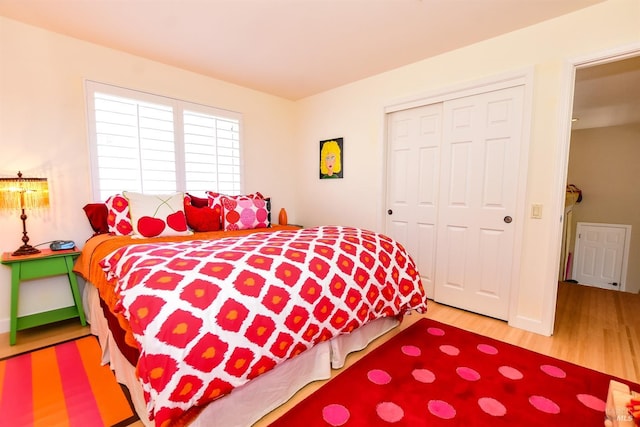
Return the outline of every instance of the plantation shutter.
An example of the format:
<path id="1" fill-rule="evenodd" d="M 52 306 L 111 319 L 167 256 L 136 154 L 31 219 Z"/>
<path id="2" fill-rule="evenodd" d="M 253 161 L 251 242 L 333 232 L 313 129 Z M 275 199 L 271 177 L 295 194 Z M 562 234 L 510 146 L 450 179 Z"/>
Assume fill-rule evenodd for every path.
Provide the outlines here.
<path id="1" fill-rule="evenodd" d="M 95 92 L 96 147 L 99 170 L 99 184 L 103 201 L 110 195 L 126 190 L 152 194 L 176 191 L 175 143 L 174 139 L 173 112 L 170 106 L 146 103 Z"/>
<path id="2" fill-rule="evenodd" d="M 202 193 L 209 190 L 232 195 L 241 193 L 240 118 L 239 114 L 191 103 L 93 82 L 87 82 L 87 98 L 89 109 L 90 148 L 94 197 L 103 201 L 111 195 L 127 190 L 150 194 L 169 193 L 177 191 Z"/>
<path id="3" fill-rule="evenodd" d="M 190 111 L 184 112 L 185 163 L 187 188 L 191 191 L 204 191 L 209 190 L 214 186 L 218 192 L 231 195 L 239 194 L 241 190 L 240 173 L 240 155 L 239 124 L 238 120 L 232 120 Z"/>

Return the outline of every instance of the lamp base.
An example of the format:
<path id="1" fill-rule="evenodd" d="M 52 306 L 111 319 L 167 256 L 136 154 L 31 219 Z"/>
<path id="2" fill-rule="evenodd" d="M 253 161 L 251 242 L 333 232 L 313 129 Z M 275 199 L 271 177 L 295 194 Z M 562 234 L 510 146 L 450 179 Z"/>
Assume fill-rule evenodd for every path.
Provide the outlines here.
<path id="1" fill-rule="evenodd" d="M 41 252 L 40 250 L 30 245 L 25 244 L 12 253 L 12 256 L 18 256 L 31 255 L 36 254 Z"/>

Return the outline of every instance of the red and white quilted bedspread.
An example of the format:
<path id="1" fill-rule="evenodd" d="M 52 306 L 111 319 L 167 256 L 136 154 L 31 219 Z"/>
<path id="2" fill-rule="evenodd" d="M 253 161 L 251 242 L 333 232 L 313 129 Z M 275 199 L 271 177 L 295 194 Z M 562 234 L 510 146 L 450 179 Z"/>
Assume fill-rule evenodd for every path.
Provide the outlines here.
<path id="1" fill-rule="evenodd" d="M 360 229 L 343 227 L 319 227 L 309 229 L 289 230 L 213 240 L 131 245 L 113 252 L 102 261 L 102 266 L 110 278 L 116 278 L 117 307 L 127 318 L 141 350 L 137 371 L 144 391 L 150 418 L 158 425 L 169 425 L 191 407 L 204 405 L 318 343 L 351 331 L 375 318 L 426 310 L 426 297 L 414 262 L 401 245 L 384 235 Z"/>

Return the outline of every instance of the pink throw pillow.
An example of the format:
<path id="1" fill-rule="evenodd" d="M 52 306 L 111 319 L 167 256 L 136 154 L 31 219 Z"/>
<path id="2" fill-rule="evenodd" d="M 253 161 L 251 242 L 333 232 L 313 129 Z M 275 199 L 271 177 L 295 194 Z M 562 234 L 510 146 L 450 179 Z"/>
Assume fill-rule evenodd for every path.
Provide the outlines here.
<path id="1" fill-rule="evenodd" d="M 270 226 L 268 216 L 268 212 L 265 200 L 261 197 L 241 196 L 230 197 L 222 196 L 221 201 L 223 209 L 223 216 L 224 230 L 236 230 L 260 228 L 266 228 Z"/>

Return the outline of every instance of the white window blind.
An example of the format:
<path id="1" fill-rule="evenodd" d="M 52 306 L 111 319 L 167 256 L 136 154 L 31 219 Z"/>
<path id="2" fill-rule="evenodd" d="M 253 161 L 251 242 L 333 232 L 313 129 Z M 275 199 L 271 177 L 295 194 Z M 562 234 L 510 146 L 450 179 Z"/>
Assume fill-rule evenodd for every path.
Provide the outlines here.
<path id="1" fill-rule="evenodd" d="M 186 179 L 189 184 L 189 191 L 203 191 L 210 190 L 213 182 L 216 191 L 226 194 L 240 194 L 240 157 L 239 124 L 238 120 L 231 120 L 186 110 L 183 115 L 184 129 L 185 161 Z"/>
<path id="2" fill-rule="evenodd" d="M 88 81 L 87 86 L 87 96 L 93 191 L 96 200 L 104 201 L 109 196 L 126 190 L 154 194 L 178 191 L 201 193 L 208 190 L 229 194 L 239 194 L 242 190 L 240 136 L 240 114 L 182 101 Z"/>

